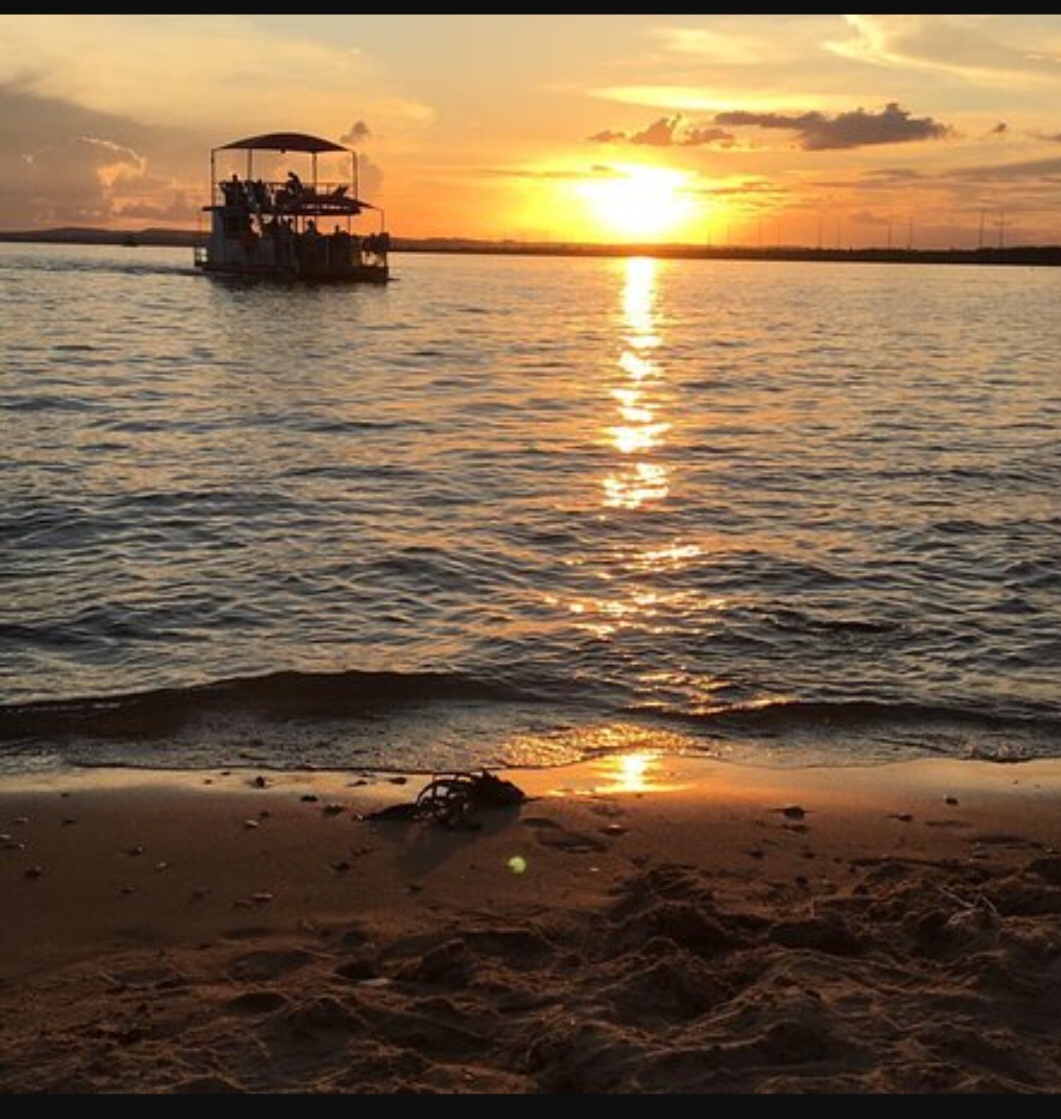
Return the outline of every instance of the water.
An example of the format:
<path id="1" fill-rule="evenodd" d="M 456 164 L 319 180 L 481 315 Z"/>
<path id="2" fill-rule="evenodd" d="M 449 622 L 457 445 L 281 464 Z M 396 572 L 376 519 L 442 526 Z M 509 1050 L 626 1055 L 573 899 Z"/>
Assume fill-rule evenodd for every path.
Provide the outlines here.
<path id="1" fill-rule="evenodd" d="M 1061 270 L 399 256 L 391 287 L 343 289 L 229 285 L 197 274 L 183 250 L 0 245 L 0 435 L 0 773 L 64 765 L 434 770 L 562 764 L 623 751 L 676 752 L 767 764 L 855 765 L 927 756 L 1016 760 L 1061 756 Z"/>

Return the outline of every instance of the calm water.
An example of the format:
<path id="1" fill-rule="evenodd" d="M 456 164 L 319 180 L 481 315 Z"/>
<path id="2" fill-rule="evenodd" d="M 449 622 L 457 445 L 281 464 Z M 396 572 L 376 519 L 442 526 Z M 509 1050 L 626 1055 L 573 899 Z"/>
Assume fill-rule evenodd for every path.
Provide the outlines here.
<path id="1" fill-rule="evenodd" d="M 234 286 L 195 274 L 186 251 L 0 246 L 0 588 L 0 772 L 71 763 L 411 770 L 558 764 L 603 753 L 650 748 L 777 764 L 849 764 L 932 755 L 1018 759 L 1061 755 L 1061 270 L 399 257 L 389 289 L 311 289 Z"/>

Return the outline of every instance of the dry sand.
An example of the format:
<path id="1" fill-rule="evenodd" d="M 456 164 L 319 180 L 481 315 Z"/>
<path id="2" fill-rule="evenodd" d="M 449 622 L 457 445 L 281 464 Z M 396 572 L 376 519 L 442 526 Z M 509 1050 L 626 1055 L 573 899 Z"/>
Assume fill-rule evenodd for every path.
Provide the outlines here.
<path id="1" fill-rule="evenodd" d="M 477 812 L 468 827 L 366 819 L 382 807 L 411 802 L 423 784 L 330 775 L 76 773 L 0 784 L 0 1091 L 6 1094 L 314 1093 L 609 1094 L 1057 1093 L 1061 1086 L 1061 764 L 922 763 L 871 769 L 774 771 L 662 758 L 640 774 L 612 762 L 563 771 L 505 774 L 529 796 L 517 809 Z"/>

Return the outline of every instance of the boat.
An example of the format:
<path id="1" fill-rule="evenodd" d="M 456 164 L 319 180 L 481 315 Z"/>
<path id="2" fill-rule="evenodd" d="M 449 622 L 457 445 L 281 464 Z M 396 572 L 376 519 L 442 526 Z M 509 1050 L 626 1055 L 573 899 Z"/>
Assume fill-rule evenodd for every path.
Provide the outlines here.
<path id="1" fill-rule="evenodd" d="M 360 197 L 359 154 L 343 145 L 305 133 L 279 132 L 238 140 L 210 151 L 211 202 L 202 211 L 211 218 L 205 242 L 195 247 L 195 267 L 208 274 L 268 280 L 386 284 L 391 279 L 389 262 L 390 240 L 382 210 Z M 362 232 L 359 221 L 368 213 L 377 216 L 372 232 Z M 327 157 L 329 180 L 321 179 L 322 157 Z"/>

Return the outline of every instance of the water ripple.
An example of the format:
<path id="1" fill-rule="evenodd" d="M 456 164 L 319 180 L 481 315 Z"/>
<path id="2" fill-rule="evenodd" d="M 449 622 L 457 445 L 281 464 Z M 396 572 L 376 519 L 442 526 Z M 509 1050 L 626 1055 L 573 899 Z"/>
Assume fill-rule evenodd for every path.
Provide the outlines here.
<path id="1" fill-rule="evenodd" d="M 0 622 L 0 741 L 48 740 L 82 764 L 160 761 L 151 729 L 185 727 L 166 761 L 204 761 L 210 746 L 187 727 L 226 725 L 227 740 L 268 764 L 369 760 L 378 765 L 563 761 L 613 746 L 637 724 L 671 747 L 776 761 L 822 750 L 845 763 L 926 753 L 1007 758 L 1059 754 L 1061 707 L 1061 514 L 1061 394 L 1056 271 L 409 257 L 399 263 L 402 282 L 384 290 L 279 290 L 209 282 L 175 251 L 0 246 L 8 309 L 0 411 L 0 538 L 6 611 Z M 278 724 L 267 700 L 278 680 L 307 701 Z M 219 697 L 239 697 L 239 724 L 225 722 Z M 362 703 L 335 706 L 331 680 Z M 87 716 L 99 704 L 121 718 Z"/>

